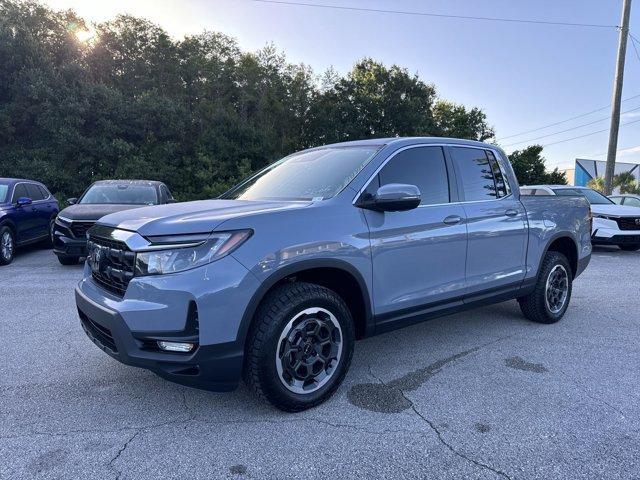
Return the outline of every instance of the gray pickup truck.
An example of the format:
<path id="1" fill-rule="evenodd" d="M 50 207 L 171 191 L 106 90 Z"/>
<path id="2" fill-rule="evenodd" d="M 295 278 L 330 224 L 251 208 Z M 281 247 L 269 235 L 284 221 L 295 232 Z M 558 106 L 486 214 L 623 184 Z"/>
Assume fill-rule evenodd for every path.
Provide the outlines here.
<path id="1" fill-rule="evenodd" d="M 591 253 L 591 215 L 587 200 L 581 197 L 520 197 L 518 185 L 507 157 L 500 149 L 484 143 L 444 138 L 391 138 L 342 143 L 305 150 L 279 160 L 216 199 L 142 208 L 106 215 L 90 231 L 84 276 L 76 290 L 76 300 L 84 332 L 106 353 L 126 364 L 150 369 L 161 376 L 180 383 L 216 391 L 233 389 L 243 377 L 257 394 L 284 411 L 300 411 L 323 402 L 339 387 L 350 365 L 355 340 L 472 307 L 517 299 L 525 316 L 535 322 L 552 323 L 561 319 L 569 305 L 573 281 L 587 266 Z"/>

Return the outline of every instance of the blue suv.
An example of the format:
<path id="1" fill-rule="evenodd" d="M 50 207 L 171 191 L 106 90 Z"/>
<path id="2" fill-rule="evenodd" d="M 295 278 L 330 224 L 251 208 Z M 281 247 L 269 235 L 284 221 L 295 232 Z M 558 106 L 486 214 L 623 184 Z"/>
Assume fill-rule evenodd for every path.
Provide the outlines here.
<path id="1" fill-rule="evenodd" d="M 55 218 L 59 210 L 58 202 L 44 185 L 35 181 L 19 179 L 0 178 L 0 265 L 8 265 L 13 259 L 16 247 L 44 241 L 51 242 L 51 233 Z"/>

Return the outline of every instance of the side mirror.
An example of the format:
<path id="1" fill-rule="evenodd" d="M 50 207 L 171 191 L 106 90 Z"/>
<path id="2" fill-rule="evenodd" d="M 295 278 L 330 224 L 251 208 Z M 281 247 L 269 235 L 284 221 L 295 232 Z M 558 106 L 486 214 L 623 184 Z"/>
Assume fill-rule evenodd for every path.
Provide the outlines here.
<path id="1" fill-rule="evenodd" d="M 403 211 L 410 210 L 417 207 L 420 203 L 421 199 L 421 194 L 419 189 L 416 185 L 402 184 L 389 184 L 379 187 L 375 195 L 370 195 L 367 197 L 362 197 L 357 204 L 358 207 L 376 211 Z"/>
<path id="2" fill-rule="evenodd" d="M 68 198 L 67 201 L 68 205 L 73 205 L 77 203 L 78 199 L 75 197 L 71 197 L 73 198 Z"/>
<path id="3" fill-rule="evenodd" d="M 22 207 L 28 205 L 29 205 L 32 203 L 32 199 L 27 197 L 20 197 L 17 199 L 17 203 L 16 203 L 18 207 Z"/>

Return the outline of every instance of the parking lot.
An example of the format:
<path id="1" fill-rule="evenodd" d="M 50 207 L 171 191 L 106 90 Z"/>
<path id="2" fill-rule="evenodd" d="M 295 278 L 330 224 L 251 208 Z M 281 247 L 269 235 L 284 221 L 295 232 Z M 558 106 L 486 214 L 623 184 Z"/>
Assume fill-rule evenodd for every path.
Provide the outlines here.
<path id="1" fill-rule="evenodd" d="M 351 370 L 344 384 L 327 404 L 301 414 L 284 414 L 254 399 L 244 386 L 228 394 L 215 394 L 174 385 L 147 371 L 122 365 L 104 354 L 85 337 L 75 311 L 73 290 L 82 268 L 60 266 L 50 250 L 21 251 L 12 265 L 0 268 L 1 327 L 0 478 L 307 478 L 401 477 L 406 478 L 640 478 L 640 252 L 628 253 L 613 249 L 596 249 L 589 269 L 575 282 L 572 303 L 563 321 L 550 327 L 526 322 L 514 301 L 447 317 L 358 342 Z"/>

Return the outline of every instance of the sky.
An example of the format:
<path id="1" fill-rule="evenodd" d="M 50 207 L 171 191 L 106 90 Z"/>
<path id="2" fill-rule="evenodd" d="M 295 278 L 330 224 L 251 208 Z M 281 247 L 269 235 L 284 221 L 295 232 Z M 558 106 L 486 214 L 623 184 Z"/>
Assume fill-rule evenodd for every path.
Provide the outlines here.
<path id="1" fill-rule="evenodd" d="M 548 167 L 571 168 L 576 157 L 606 160 L 611 100 L 619 32 L 614 28 L 582 27 L 474 20 L 358 11 L 242 0 L 41 0 L 56 10 L 71 8 L 87 20 L 98 22 L 110 19 L 121 12 L 146 18 L 161 26 L 177 39 L 206 30 L 222 32 L 235 38 L 244 50 L 255 51 L 272 42 L 293 63 L 305 63 L 320 73 L 331 67 L 342 73 L 348 72 L 356 61 L 364 57 L 371 57 L 388 65 L 397 64 L 436 86 L 439 97 L 471 107 L 476 106 L 484 110 L 500 144 L 508 153 L 534 143 L 543 145 Z M 546 0 L 526 1 L 500 0 L 330 0 L 289 0 L 298 3 L 455 15 L 608 25 L 620 25 L 622 0 Z M 622 116 L 618 147 L 618 161 L 640 163 L 640 61 L 630 40 L 627 50 L 623 98 L 636 97 L 622 102 Z M 640 0 L 632 6 L 630 31 L 640 40 Z M 580 118 L 522 135 L 518 134 L 588 113 Z M 604 131 L 569 141 L 564 140 L 600 131 Z"/>

